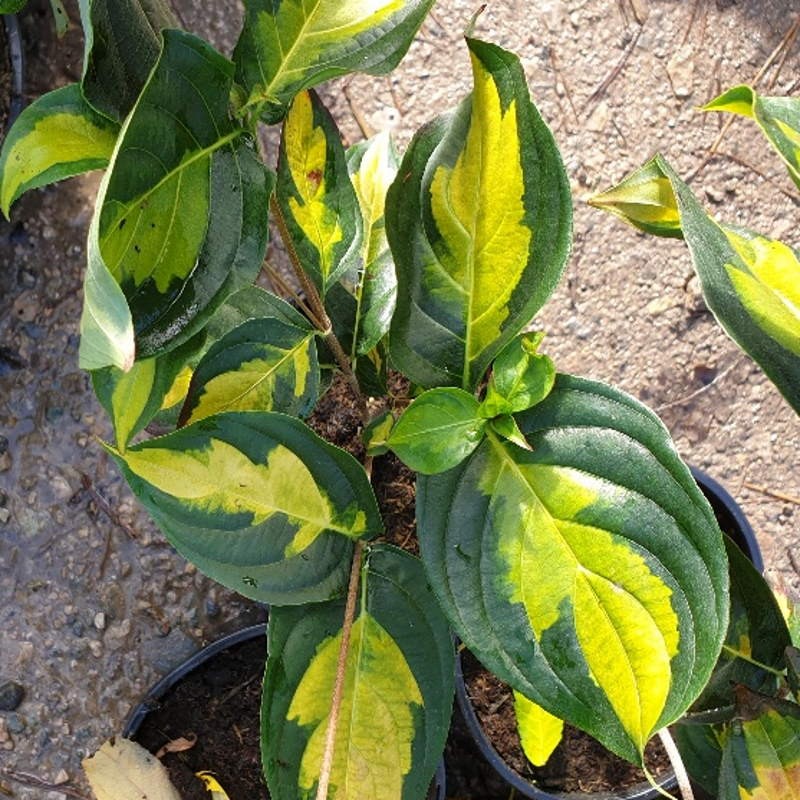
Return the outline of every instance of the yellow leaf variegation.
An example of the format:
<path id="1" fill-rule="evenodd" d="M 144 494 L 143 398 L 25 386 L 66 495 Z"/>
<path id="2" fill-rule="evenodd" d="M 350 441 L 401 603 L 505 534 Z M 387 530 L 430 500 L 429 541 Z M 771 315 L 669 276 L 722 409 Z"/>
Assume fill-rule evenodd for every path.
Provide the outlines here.
<path id="1" fill-rule="evenodd" d="M 568 250 L 571 221 L 569 190 L 561 161 L 551 135 L 530 100 L 522 69 L 515 56 L 493 45 L 468 38 L 475 90 L 453 113 L 437 119 L 417 133 L 388 194 L 386 216 L 388 236 L 397 269 L 398 302 L 391 329 L 390 343 L 392 359 L 416 382 L 425 386 L 454 385 L 471 391 L 477 385 L 490 361 L 530 320 L 552 290 L 562 270 Z"/>
<path id="2" fill-rule="evenodd" d="M 360 597 L 346 655 L 342 698 L 336 725 L 328 795 L 329 800 L 406 800 L 425 796 L 447 734 L 453 694 L 453 651 L 446 621 L 431 595 L 419 560 L 385 544 L 369 549 L 360 574 Z M 265 768 L 273 800 L 314 800 L 321 772 L 342 639 L 343 601 L 303 609 L 275 608 L 271 611 L 262 718 Z"/>
<path id="3" fill-rule="evenodd" d="M 523 750 L 529 761 L 535 766 L 543 766 L 548 760 L 562 739 L 564 721 L 550 714 L 538 705 L 518 692 L 514 692 L 514 706 L 518 729 Z"/>
<path id="4" fill-rule="evenodd" d="M 421 706 L 423 702 L 419 688 L 402 652 L 381 625 L 366 612 L 362 612 L 352 630 L 345 675 L 344 692 L 331 778 L 334 789 L 333 797 L 361 798 L 367 800 L 381 796 L 402 798 L 402 780 L 411 769 L 411 747 L 414 733 L 413 706 Z M 341 639 L 341 633 L 322 643 L 297 689 L 288 711 L 288 720 L 313 729 L 300 763 L 300 789 L 311 793 L 320 772 Z"/>

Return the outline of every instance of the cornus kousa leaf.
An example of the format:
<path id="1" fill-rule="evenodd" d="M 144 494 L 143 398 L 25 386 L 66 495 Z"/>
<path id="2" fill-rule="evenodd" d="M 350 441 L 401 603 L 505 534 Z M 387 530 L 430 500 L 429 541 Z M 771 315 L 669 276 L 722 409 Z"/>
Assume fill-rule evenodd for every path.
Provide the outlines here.
<path id="1" fill-rule="evenodd" d="M 5 138 L 0 156 L 0 207 L 7 218 L 14 201 L 25 192 L 88 171 L 102 168 L 107 165 L 115 144 L 119 127 L 95 112 L 84 100 L 78 85 L 70 85 L 42 96 L 23 111 Z"/>
<path id="2" fill-rule="evenodd" d="M 758 95 L 752 87 L 745 85 L 739 85 L 728 90 L 704 106 L 702 110 L 728 112 L 752 118 L 756 121 L 770 143 L 784 162 L 793 181 L 800 188 L 800 99 L 792 97 L 765 97 Z"/>
<path id="3" fill-rule="evenodd" d="M 748 230 L 719 225 L 706 214 L 690 190 L 660 156 L 659 165 L 672 182 L 681 218 L 681 225 L 708 305 L 723 328 L 760 366 L 795 410 L 800 412 L 800 263 L 797 252 L 781 242 Z"/>
<path id="4" fill-rule="evenodd" d="M 423 474 L 435 474 L 447 470 L 461 462 L 477 447 L 482 438 L 487 422 L 478 415 L 479 403 L 470 393 L 454 388 L 437 388 L 425 392 L 412 402 L 393 428 L 386 443 L 404 463 L 412 469 Z"/>
<path id="5" fill-rule="evenodd" d="M 161 51 L 161 29 L 180 27 L 168 4 L 162 0 L 79 0 L 85 43 L 83 74 L 81 87 L 86 100 L 98 111 L 112 119 L 121 122 L 133 107 Z"/>
<path id="6" fill-rule="evenodd" d="M 297 93 L 333 77 L 356 71 L 377 75 L 390 72 L 402 58 L 434 0 L 245 0 L 245 24 L 234 55 L 237 66 L 237 80 L 249 94 L 247 105 L 259 108 L 266 123 L 273 123 L 282 119 L 289 103 Z"/>
<path id="7" fill-rule="evenodd" d="M 543 332 L 520 335 L 510 343 L 493 362 L 492 373 L 487 389 L 486 396 L 479 409 L 481 415 L 489 418 L 501 415 L 512 414 L 529 408 L 544 399 L 552 388 L 555 378 L 555 366 L 550 358 L 536 352 L 544 336 Z"/>
<path id="8" fill-rule="evenodd" d="M 181 346 L 161 356 L 140 360 L 126 373 L 115 367 L 106 367 L 92 373 L 93 388 L 101 404 L 111 418 L 114 428 L 118 450 L 124 452 L 131 438 L 148 424 L 165 404 L 173 405 L 167 401 L 168 394 L 175 388 L 176 380 L 188 361 L 199 352 L 205 341 L 205 334 L 201 333 Z"/>
<path id="9" fill-rule="evenodd" d="M 791 800 L 800 796 L 800 707 L 794 704 L 773 700 L 740 689 L 740 702 L 746 707 L 740 710 L 742 720 L 726 729 L 722 735 L 723 747 L 719 778 L 718 797 L 722 800 Z"/>
<path id="10" fill-rule="evenodd" d="M 282 414 L 262 412 L 228 412 L 205 418 L 174 433 L 131 447 L 123 454 L 114 452 L 132 489 L 179 552 L 211 577 L 246 596 L 271 603 L 301 603 L 321 601 L 337 595 L 346 583 L 353 539 L 380 534 L 382 526 L 375 498 L 363 467 L 345 452 L 323 441 L 299 420 Z"/>
<path id="11" fill-rule="evenodd" d="M 227 113 L 234 66 L 201 40 L 180 31 L 165 31 L 163 52 L 133 111 L 125 123 L 100 193 L 89 243 L 90 274 L 87 280 L 116 281 L 128 302 L 136 339 L 136 358 L 144 358 L 172 348 L 196 333 L 228 294 L 254 279 L 262 263 L 268 233 L 266 209 L 272 181 L 269 172 L 261 165 L 243 130 L 234 126 Z M 112 364 L 125 370 L 131 366 L 133 351 L 111 362 L 108 351 L 121 348 L 103 345 L 101 332 L 95 337 L 101 340 L 90 349 L 82 344 L 81 364 L 89 370 Z M 83 318 L 101 313 L 88 289 Z"/>
<path id="12" fill-rule="evenodd" d="M 361 237 L 361 218 L 355 192 L 349 178 L 344 149 L 335 123 L 315 93 L 302 91 L 294 100 L 284 123 L 279 156 L 276 198 L 294 247 L 304 268 L 322 295 L 357 260 Z"/>
<path id="13" fill-rule="evenodd" d="M 305 416 L 311 411 L 317 399 L 319 387 L 319 375 L 314 332 L 293 326 L 276 319 L 265 318 L 249 320 L 228 333 L 209 349 L 195 369 L 179 421 L 183 425 L 223 411 L 278 411 L 297 416 Z"/>
<path id="14" fill-rule="evenodd" d="M 595 195 L 588 200 L 589 205 L 611 212 L 637 228 L 651 234 L 665 237 L 682 238 L 679 213 L 671 182 L 659 166 L 658 159 L 655 158 L 633 172 L 617 185 L 606 191 Z"/>
<path id="15" fill-rule="evenodd" d="M 582 728 L 621 756 L 640 764 L 644 746 L 653 733 L 681 716 L 701 692 L 719 655 L 727 623 L 727 561 L 721 535 L 711 510 L 657 418 L 632 398 L 601 384 L 560 375 L 547 398 L 516 418 L 531 448 L 530 452 L 498 439 L 491 431 L 468 459 L 445 474 L 420 478 L 417 498 L 421 553 L 434 591 L 460 637 L 484 664 L 512 687 L 553 714 Z"/>
<path id="16" fill-rule="evenodd" d="M 569 247 L 571 227 L 571 199 L 567 180 L 553 137 L 530 100 L 522 69 L 516 56 L 493 45 L 468 38 L 474 76 L 474 92 L 454 112 L 438 118 L 416 133 L 387 198 L 387 231 L 397 269 L 398 302 L 390 333 L 391 358 L 412 380 L 424 386 L 455 385 L 470 391 L 476 387 L 493 357 L 528 323 L 553 290 L 563 269 Z"/>
<path id="17" fill-rule="evenodd" d="M 381 545 L 368 551 L 361 573 L 360 600 L 347 654 L 343 697 L 336 733 L 328 798 L 332 800 L 414 800 L 425 796 L 444 747 L 451 715 L 453 692 L 453 647 L 447 623 L 427 585 L 420 561 L 393 547 Z M 342 636 L 343 601 L 302 608 L 272 608 L 270 616 L 267 665 L 262 706 L 262 753 L 271 797 L 280 800 L 314 798 L 319 777 Z"/>
<path id="18" fill-rule="evenodd" d="M 514 708 L 520 739 L 524 753 L 530 762 L 535 766 L 543 766 L 549 759 L 555 749 L 561 741 L 563 732 L 563 720 L 552 715 L 518 692 L 514 692 Z"/>

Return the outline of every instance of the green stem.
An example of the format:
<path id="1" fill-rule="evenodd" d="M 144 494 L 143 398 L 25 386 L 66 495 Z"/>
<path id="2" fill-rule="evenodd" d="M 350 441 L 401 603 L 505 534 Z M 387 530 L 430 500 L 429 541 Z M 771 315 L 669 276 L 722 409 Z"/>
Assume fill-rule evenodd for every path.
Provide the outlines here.
<path id="1" fill-rule="evenodd" d="M 771 674 L 781 678 L 784 676 L 784 672 L 775 668 L 758 661 L 733 648 L 728 645 L 723 645 L 722 650 L 733 656 L 753 665 L 770 673 Z"/>

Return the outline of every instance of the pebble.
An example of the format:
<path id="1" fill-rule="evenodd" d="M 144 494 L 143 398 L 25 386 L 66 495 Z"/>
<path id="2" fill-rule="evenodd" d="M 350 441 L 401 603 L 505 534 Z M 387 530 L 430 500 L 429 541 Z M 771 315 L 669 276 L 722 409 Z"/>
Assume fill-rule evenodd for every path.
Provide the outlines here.
<path id="1" fill-rule="evenodd" d="M 5 750 L 12 750 L 14 747 L 14 743 L 7 728 L 6 720 L 2 717 L 0 717 L 0 749 Z"/>
<path id="2" fill-rule="evenodd" d="M 160 673 L 167 673 L 185 661 L 199 649 L 198 643 L 179 629 L 173 629 L 164 637 L 156 637 L 142 642 L 142 658 L 155 670 Z"/>
<path id="3" fill-rule="evenodd" d="M 93 640 L 89 642 L 89 648 L 91 652 L 94 657 L 99 658 L 102 654 L 102 643 L 97 640 Z"/>
<path id="4" fill-rule="evenodd" d="M 7 730 L 13 734 L 18 734 L 23 732 L 25 728 L 25 721 L 23 717 L 16 713 L 8 713 L 5 718 Z"/>
<path id="5" fill-rule="evenodd" d="M 0 684 L 0 711 L 14 711 L 18 708 L 25 696 L 25 690 L 23 686 L 15 681 L 8 680 Z"/>
<path id="6" fill-rule="evenodd" d="M 70 777 L 66 770 L 62 768 L 55 777 L 53 782 L 57 785 L 61 785 L 69 782 Z"/>
<path id="7" fill-rule="evenodd" d="M 99 631 L 105 630 L 106 624 L 106 616 L 104 612 L 99 612 L 95 614 L 93 622 L 95 628 Z"/>
<path id="8" fill-rule="evenodd" d="M 8 471 L 11 467 L 12 462 L 10 453 L 6 451 L 0 454 L 0 472 L 4 472 Z"/>
<path id="9" fill-rule="evenodd" d="M 10 510 L 4 507 L 0 507 L 0 524 L 6 524 L 9 520 L 11 516 Z"/>
<path id="10" fill-rule="evenodd" d="M 685 99 L 693 95 L 694 66 L 694 54 L 693 45 L 687 44 L 676 50 L 667 63 L 667 70 L 673 92 L 678 99 Z"/>

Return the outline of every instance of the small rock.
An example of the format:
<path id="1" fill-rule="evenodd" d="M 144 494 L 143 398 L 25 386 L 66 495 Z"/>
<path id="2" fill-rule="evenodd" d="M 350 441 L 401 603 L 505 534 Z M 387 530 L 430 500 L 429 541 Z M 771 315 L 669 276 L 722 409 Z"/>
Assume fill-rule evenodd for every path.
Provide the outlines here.
<path id="1" fill-rule="evenodd" d="M 14 744 L 10 734 L 7 728 L 6 720 L 2 717 L 0 717 L 0 749 L 5 750 L 13 750 Z"/>
<path id="2" fill-rule="evenodd" d="M 705 193 L 710 202 L 719 205 L 725 200 L 724 193 L 708 185 L 705 189 Z"/>
<path id="3" fill-rule="evenodd" d="M 206 614 L 209 619 L 213 619 L 220 615 L 221 609 L 218 603 L 210 599 L 206 599 L 205 604 L 205 608 Z"/>
<path id="4" fill-rule="evenodd" d="M 106 626 L 106 616 L 104 612 L 98 612 L 94 617 L 93 623 L 95 628 L 100 631 L 104 630 Z"/>
<path id="5" fill-rule="evenodd" d="M 142 658 L 159 673 L 167 673 L 186 660 L 199 649 L 198 644 L 190 637 L 179 629 L 173 629 L 164 637 L 158 637 L 142 642 Z"/>
<path id="6" fill-rule="evenodd" d="M 13 734 L 18 734 L 23 732 L 25 728 L 25 721 L 23 717 L 16 713 L 11 713 L 5 716 L 7 730 Z"/>
<path id="7" fill-rule="evenodd" d="M 665 297 L 654 298 L 646 307 L 645 312 L 653 316 L 658 316 L 679 304 L 675 299 L 669 296 L 663 296 Z"/>
<path id="8" fill-rule="evenodd" d="M 0 454 L 0 473 L 8 471 L 11 468 L 12 462 L 10 453 L 6 451 Z"/>
<path id="9" fill-rule="evenodd" d="M 57 785 L 61 785 L 69 782 L 69 774 L 62 768 L 55 777 L 53 782 Z"/>
<path id="10" fill-rule="evenodd" d="M 0 711 L 14 711 L 18 708 L 25 696 L 25 690 L 23 686 L 15 681 L 6 681 L 0 684 Z"/>
<path id="11" fill-rule="evenodd" d="M 85 631 L 85 627 L 83 623 L 79 621 L 74 621 L 71 627 L 73 633 L 77 637 L 82 637 Z"/>
<path id="12" fill-rule="evenodd" d="M 667 70 L 673 92 L 678 99 L 685 99 L 693 95 L 694 62 L 692 45 L 686 44 L 681 47 L 672 55 L 667 64 Z"/>
<path id="13" fill-rule="evenodd" d="M 89 644 L 89 648 L 92 654 L 95 658 L 99 658 L 102 654 L 102 643 L 97 640 L 92 640 Z"/>
<path id="14" fill-rule="evenodd" d="M 9 520 L 11 516 L 10 510 L 4 507 L 0 507 L 0 524 L 6 524 Z"/>
<path id="15" fill-rule="evenodd" d="M 594 110 L 586 123 L 586 128 L 590 131 L 597 133 L 604 131 L 608 123 L 610 117 L 610 113 L 608 105 L 606 101 L 601 101 Z"/>

